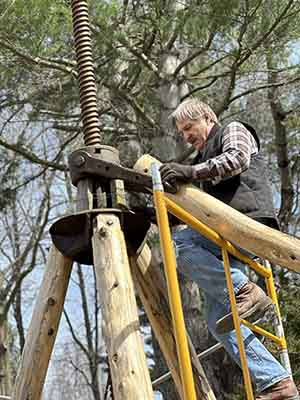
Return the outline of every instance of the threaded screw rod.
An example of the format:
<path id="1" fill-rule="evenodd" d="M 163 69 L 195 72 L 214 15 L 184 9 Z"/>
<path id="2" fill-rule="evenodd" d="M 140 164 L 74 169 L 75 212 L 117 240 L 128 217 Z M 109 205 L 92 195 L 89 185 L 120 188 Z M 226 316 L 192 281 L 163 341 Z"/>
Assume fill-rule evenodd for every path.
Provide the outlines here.
<path id="1" fill-rule="evenodd" d="M 78 70 L 78 75 L 80 95 L 80 102 L 83 126 L 84 140 L 86 146 L 93 146 L 101 144 L 100 124 L 97 106 L 97 94 L 92 53 L 92 44 L 90 27 L 89 22 L 88 5 L 87 0 L 72 0 L 71 2 L 73 22 L 73 29 Z"/>

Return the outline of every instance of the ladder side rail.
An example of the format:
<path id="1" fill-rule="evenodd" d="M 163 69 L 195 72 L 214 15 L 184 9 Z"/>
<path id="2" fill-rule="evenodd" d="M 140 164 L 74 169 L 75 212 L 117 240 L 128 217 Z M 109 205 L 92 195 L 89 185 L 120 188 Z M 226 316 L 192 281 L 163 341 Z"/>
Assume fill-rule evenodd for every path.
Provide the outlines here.
<path id="1" fill-rule="evenodd" d="M 279 351 L 280 359 L 281 363 L 291 376 L 292 378 L 292 372 L 291 365 L 287 348 L 287 345 L 285 336 L 279 304 L 275 286 L 271 265 L 268 260 L 264 260 L 264 264 L 266 269 L 270 270 L 271 274 L 270 278 L 265 278 L 266 285 L 268 293 L 274 303 L 276 307 L 276 318 L 274 322 L 274 327 L 275 333 L 281 340 L 279 346 Z"/>
<path id="2" fill-rule="evenodd" d="M 249 371 L 247 363 L 245 348 L 241 330 L 241 319 L 238 314 L 236 301 L 233 284 L 230 267 L 230 263 L 227 249 L 222 246 L 222 256 L 223 260 L 227 286 L 233 318 L 234 326 L 236 333 L 237 341 L 239 352 L 242 370 L 245 387 L 246 390 L 247 400 L 254 400 L 252 385 Z"/>
<path id="3" fill-rule="evenodd" d="M 153 183 L 153 194 L 154 204 L 156 211 L 160 239 L 164 266 L 167 284 L 168 294 L 174 329 L 177 352 L 179 361 L 180 371 L 183 388 L 184 400 L 196 400 L 196 394 L 190 355 L 188 345 L 181 300 L 176 265 L 176 258 L 172 242 L 167 210 L 159 170 L 157 165 L 153 164 L 151 168 Z"/>

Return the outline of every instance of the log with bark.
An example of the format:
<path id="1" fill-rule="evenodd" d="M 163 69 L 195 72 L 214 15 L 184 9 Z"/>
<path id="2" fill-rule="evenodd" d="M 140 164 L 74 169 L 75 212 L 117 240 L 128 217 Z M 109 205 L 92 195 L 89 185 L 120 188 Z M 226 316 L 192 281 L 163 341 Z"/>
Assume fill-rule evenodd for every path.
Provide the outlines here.
<path id="1" fill-rule="evenodd" d="M 182 185 L 176 194 L 166 193 L 166 196 L 172 200 L 202 222 L 220 234 L 225 239 L 237 246 L 245 249 L 263 259 L 267 259 L 272 263 L 289 269 L 296 272 L 300 272 L 300 239 L 291 236 L 264 225 L 246 216 L 196 187 L 190 184 L 186 185 Z M 144 155 L 135 164 L 134 169 L 140 172 L 149 173 L 151 164 L 154 162 L 161 163 L 150 155 Z"/>
<path id="2" fill-rule="evenodd" d="M 64 304 L 72 267 L 72 260 L 64 256 L 52 245 L 50 252 L 48 256 L 47 266 L 36 302 L 32 318 L 24 347 L 13 394 L 12 399 L 17 400 L 41 400 L 43 387 L 59 324 Z"/>
<path id="3" fill-rule="evenodd" d="M 99 214 L 95 220 L 94 233 L 92 240 L 93 245 L 94 265 L 99 293 L 101 301 L 104 324 L 104 337 L 107 349 L 112 380 L 113 390 L 115 400 L 153 399 L 153 394 L 151 382 L 140 331 L 138 313 L 125 241 L 118 217 L 112 214 Z"/>

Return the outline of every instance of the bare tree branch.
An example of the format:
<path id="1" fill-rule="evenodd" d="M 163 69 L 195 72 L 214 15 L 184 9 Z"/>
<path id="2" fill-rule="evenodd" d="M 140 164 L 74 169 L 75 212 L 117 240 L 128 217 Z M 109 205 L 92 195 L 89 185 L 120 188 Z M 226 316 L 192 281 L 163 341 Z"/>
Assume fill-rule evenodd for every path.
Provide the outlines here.
<path id="1" fill-rule="evenodd" d="M 7 40 L 0 37 L 0 47 L 4 48 L 10 51 L 14 54 L 28 63 L 51 69 L 58 70 L 67 74 L 71 74 L 75 77 L 79 76 L 77 72 L 74 68 L 76 64 L 69 62 L 68 65 L 66 60 L 59 60 L 47 59 L 39 57 L 33 57 L 22 50 L 20 50 Z"/>
<path id="2" fill-rule="evenodd" d="M 32 152 L 27 149 L 23 146 L 19 144 L 12 144 L 7 142 L 2 138 L 0 136 L 0 145 L 21 155 L 30 162 L 41 165 L 48 168 L 52 168 L 56 170 L 64 171 L 68 169 L 66 165 L 64 165 L 57 163 L 41 159 Z"/>
<path id="3" fill-rule="evenodd" d="M 208 38 L 207 42 L 204 47 L 201 48 L 189 56 L 178 65 L 173 74 L 175 79 L 181 70 L 183 68 L 196 58 L 198 57 L 206 51 L 208 50 L 215 36 L 216 32 L 210 32 Z"/>
<path id="4" fill-rule="evenodd" d="M 276 29 L 283 19 L 287 13 L 290 8 L 292 7 L 295 2 L 294 0 L 290 0 L 279 16 L 277 17 L 271 26 L 251 47 L 252 48 L 248 48 L 242 56 L 238 63 L 238 67 L 242 65 L 254 52 L 257 48 L 259 48 Z"/>
<path id="5" fill-rule="evenodd" d="M 71 335 L 75 343 L 76 343 L 86 356 L 88 360 L 90 359 L 90 355 L 88 351 L 76 334 L 74 328 L 66 310 L 64 308 L 63 312 L 67 323 L 70 330 Z"/>
<path id="6" fill-rule="evenodd" d="M 255 92 L 260 90 L 273 88 L 290 85 L 291 84 L 300 81 L 300 76 L 296 76 L 295 78 L 288 80 L 279 81 L 279 82 L 268 83 L 258 86 L 254 87 L 242 92 L 235 96 L 230 99 L 229 103 L 231 103 L 237 100 L 238 99 Z M 296 109 L 286 112 L 285 115 L 286 115 L 293 112 L 300 107 L 297 107 Z"/>

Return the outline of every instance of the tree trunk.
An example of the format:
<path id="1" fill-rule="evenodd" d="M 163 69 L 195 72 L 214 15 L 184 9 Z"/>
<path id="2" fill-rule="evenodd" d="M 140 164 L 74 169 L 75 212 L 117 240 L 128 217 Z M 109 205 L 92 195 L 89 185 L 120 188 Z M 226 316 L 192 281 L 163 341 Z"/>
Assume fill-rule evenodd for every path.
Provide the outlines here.
<path id="1" fill-rule="evenodd" d="M 187 329 L 191 338 L 191 340 L 195 345 L 196 352 L 199 353 L 207 349 L 215 343 L 215 341 L 211 336 L 208 331 L 207 325 L 202 314 L 203 306 L 203 302 L 199 294 L 199 287 L 195 282 L 187 280 L 183 275 L 180 275 L 181 290 L 183 306 L 185 311 L 185 318 Z M 232 390 L 229 390 L 226 379 L 219 379 L 224 375 L 224 363 L 225 353 L 223 348 L 201 362 L 207 378 L 215 395 L 218 400 L 225 400 L 226 393 L 232 393 Z M 230 370 L 230 380 L 233 381 L 236 375 L 237 368 L 234 368 L 234 362 Z"/>
<path id="2" fill-rule="evenodd" d="M 289 155 L 288 154 L 288 138 L 287 131 L 284 120 L 286 116 L 281 104 L 277 88 L 273 86 L 268 89 L 268 96 L 275 127 L 275 139 L 277 162 L 280 173 L 281 185 L 281 201 L 279 213 L 278 215 L 281 227 L 283 231 L 288 232 L 288 228 L 291 221 L 292 210 L 294 201 L 294 192 L 292 180 Z M 277 65 L 274 67 L 272 59 L 272 55 L 267 55 L 268 79 L 268 83 L 271 85 L 275 85 L 278 80 L 277 73 L 271 71 L 276 70 Z"/>
<path id="3" fill-rule="evenodd" d="M 175 78 L 174 73 L 181 62 L 187 55 L 186 47 L 180 43 L 180 35 L 174 35 L 174 42 L 171 47 L 166 43 L 159 61 L 159 67 L 160 75 L 164 78 L 159 80 L 157 92 L 159 100 L 157 123 L 160 129 L 151 139 L 151 143 L 155 156 L 165 161 L 176 160 L 185 153 L 187 146 L 183 140 L 178 140 L 178 135 L 174 128 L 170 119 L 170 113 L 175 110 L 183 97 L 188 93 L 189 89 L 187 84 L 180 80 L 181 75 L 185 73 L 184 67 Z M 174 17 L 173 28 L 173 34 L 178 28 L 176 25 L 177 15 L 175 15 L 186 7 L 185 0 L 178 2 L 165 3 L 165 12 Z M 166 365 L 156 341 L 154 341 L 153 345 L 155 361 L 157 368 L 156 374 L 163 373 Z M 177 394 L 172 384 L 168 382 L 161 385 L 161 391 L 166 399 L 177 399 Z M 184 314 L 188 319 L 193 317 L 188 311 L 189 304 L 186 301 L 184 307 Z"/>
<path id="4" fill-rule="evenodd" d="M 151 333 L 152 331 L 152 342 L 155 366 L 154 373 L 152 377 L 154 380 L 161 376 L 169 370 L 168 365 L 165 360 L 158 341 L 156 338 L 155 332 L 152 327 Z M 159 385 L 159 387 L 155 389 L 161 393 L 163 399 L 174 400 L 181 400 L 178 390 L 174 390 L 174 383 L 173 379 L 169 379 L 169 380 Z"/>

